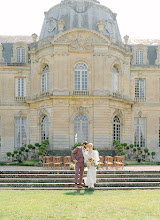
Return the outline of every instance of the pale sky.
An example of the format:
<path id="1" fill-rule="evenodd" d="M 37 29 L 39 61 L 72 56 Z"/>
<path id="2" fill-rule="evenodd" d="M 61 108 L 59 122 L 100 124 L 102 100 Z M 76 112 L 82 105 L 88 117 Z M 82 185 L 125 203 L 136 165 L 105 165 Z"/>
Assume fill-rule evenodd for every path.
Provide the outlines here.
<path id="1" fill-rule="evenodd" d="M 127 34 L 132 38 L 160 38 L 160 0 L 99 0 L 101 4 L 106 6 L 111 9 L 115 13 L 117 13 L 117 19 L 120 31 L 122 37 Z M 61 0 L 0 0 L 0 35 L 31 35 L 35 33 L 40 36 L 40 33 L 44 18 L 44 12 L 49 10 L 53 6 L 61 2 Z"/>

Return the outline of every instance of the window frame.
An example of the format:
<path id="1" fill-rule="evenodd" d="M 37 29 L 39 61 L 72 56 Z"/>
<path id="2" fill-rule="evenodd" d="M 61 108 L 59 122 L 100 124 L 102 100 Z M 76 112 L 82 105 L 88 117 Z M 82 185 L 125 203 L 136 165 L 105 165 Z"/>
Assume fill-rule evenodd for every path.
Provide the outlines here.
<path id="1" fill-rule="evenodd" d="M 80 62 L 76 64 L 74 68 L 74 90 L 77 91 L 88 91 L 88 68 L 86 64 L 82 62 Z"/>
<path id="2" fill-rule="evenodd" d="M 135 79 L 135 98 L 146 98 L 146 79 Z M 143 88 L 142 86 L 143 84 Z"/>
<path id="3" fill-rule="evenodd" d="M 135 117 L 134 120 L 134 146 L 137 147 L 146 148 L 147 135 L 146 130 L 147 132 L 147 123 L 146 123 L 147 121 L 145 117 L 143 118 L 139 117 Z M 141 136 L 140 131 L 141 133 L 142 129 L 144 129 L 144 139 L 145 143 L 144 145 L 141 139 Z M 144 123 L 143 123 L 140 121 L 144 120 Z M 138 132 L 138 135 L 135 133 Z M 138 143 L 137 141 L 136 139 L 138 139 Z M 137 123 L 136 121 L 137 119 Z M 143 136 L 142 137 L 143 139 Z"/>
<path id="4" fill-rule="evenodd" d="M 41 80 L 41 92 L 42 94 L 48 92 L 49 92 L 49 66 L 48 65 L 44 65 L 46 66 L 42 69 Z"/>

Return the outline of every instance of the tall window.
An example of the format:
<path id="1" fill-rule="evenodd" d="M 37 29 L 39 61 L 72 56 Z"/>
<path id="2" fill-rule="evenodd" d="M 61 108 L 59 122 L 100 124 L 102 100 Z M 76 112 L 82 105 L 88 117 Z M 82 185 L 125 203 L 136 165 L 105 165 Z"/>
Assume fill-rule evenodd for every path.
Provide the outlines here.
<path id="1" fill-rule="evenodd" d="M 113 141 L 119 141 L 120 143 L 121 139 L 121 124 L 120 119 L 116 116 L 115 115 L 113 122 Z"/>
<path id="2" fill-rule="evenodd" d="M 26 145 L 27 143 L 27 135 L 26 128 L 27 130 L 26 121 L 27 119 L 24 117 L 15 117 L 14 120 L 14 132 L 15 148 L 19 149 L 21 147 Z"/>
<path id="3" fill-rule="evenodd" d="M 136 64 L 143 64 L 144 62 L 144 51 L 142 50 L 136 50 Z"/>
<path id="4" fill-rule="evenodd" d="M 25 63 L 25 49 L 23 48 L 17 48 L 17 62 L 20 63 Z"/>
<path id="5" fill-rule="evenodd" d="M 0 119 L 0 153 L 1 151 L 1 117 Z"/>
<path id="6" fill-rule="evenodd" d="M 146 147 L 146 118 L 135 118 L 134 121 L 134 143 L 135 147 Z"/>
<path id="7" fill-rule="evenodd" d="M 18 97 L 26 97 L 26 78 L 16 78 L 15 81 L 15 96 Z"/>
<path id="8" fill-rule="evenodd" d="M 49 140 L 49 123 L 48 116 L 44 116 L 41 121 L 41 142 L 42 144 L 45 140 Z"/>
<path id="9" fill-rule="evenodd" d="M 136 79 L 135 82 L 135 98 L 145 98 L 145 80 L 143 79 Z"/>
<path id="10" fill-rule="evenodd" d="M 160 146 L 160 117 L 159 119 L 159 148 Z"/>
<path id="11" fill-rule="evenodd" d="M 83 115 L 84 114 L 80 114 L 76 116 L 74 120 L 74 142 L 78 141 L 77 142 L 79 143 L 80 141 L 81 143 L 85 141 L 89 141 L 89 122 L 87 116 Z"/>
<path id="12" fill-rule="evenodd" d="M 88 90 L 88 69 L 86 64 L 82 63 L 77 63 L 79 64 L 76 64 L 74 71 L 74 90 L 79 91 L 79 90 L 84 91 Z"/>
<path id="13" fill-rule="evenodd" d="M 113 93 L 115 93 L 119 92 L 119 71 L 117 67 L 115 66 L 113 67 L 112 80 L 112 85 Z"/>
<path id="14" fill-rule="evenodd" d="M 42 76 L 41 83 L 42 81 L 41 88 L 41 92 L 44 93 L 49 91 L 49 66 L 47 65 L 43 68 L 42 72 Z"/>

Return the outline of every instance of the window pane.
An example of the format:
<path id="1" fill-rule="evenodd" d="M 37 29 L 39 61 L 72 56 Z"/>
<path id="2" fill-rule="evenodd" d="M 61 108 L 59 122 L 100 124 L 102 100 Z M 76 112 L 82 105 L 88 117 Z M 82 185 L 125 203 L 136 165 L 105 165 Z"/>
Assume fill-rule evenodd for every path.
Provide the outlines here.
<path id="1" fill-rule="evenodd" d="M 26 122 L 26 118 L 19 117 L 15 117 L 14 122 L 14 135 L 15 141 L 14 139 L 15 144 L 15 148 L 18 149 L 20 149 L 20 147 L 25 146 L 26 146 L 27 142 L 26 127 L 27 129 Z"/>
<path id="2" fill-rule="evenodd" d="M 113 141 L 119 141 L 120 143 L 121 139 L 121 123 L 118 117 L 116 115 L 113 121 Z"/>
<path id="3" fill-rule="evenodd" d="M 146 147 L 146 118 L 135 118 L 134 121 L 134 143 L 135 147 Z"/>
<path id="4" fill-rule="evenodd" d="M 86 64 L 82 63 L 78 63 L 75 67 L 74 74 L 74 90 L 88 90 L 88 73 Z"/>
<path id="5" fill-rule="evenodd" d="M 75 141 L 75 136 L 77 136 L 77 140 L 78 144 L 80 141 L 81 143 L 85 141 L 89 141 L 89 122 L 87 116 L 80 114 L 76 116 L 74 120 L 74 143 Z"/>
<path id="6" fill-rule="evenodd" d="M 42 119 L 41 124 L 41 143 L 45 142 L 43 141 L 45 140 L 49 140 L 49 123 L 48 116 L 44 116 Z"/>

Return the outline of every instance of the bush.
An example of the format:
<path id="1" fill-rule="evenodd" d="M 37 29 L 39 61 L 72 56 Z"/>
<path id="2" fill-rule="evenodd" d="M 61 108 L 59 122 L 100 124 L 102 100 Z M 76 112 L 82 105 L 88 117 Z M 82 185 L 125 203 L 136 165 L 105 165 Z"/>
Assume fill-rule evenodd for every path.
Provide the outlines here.
<path id="1" fill-rule="evenodd" d="M 35 150 L 35 146 L 32 146 L 32 149 Z"/>
<path id="2" fill-rule="evenodd" d="M 40 151 L 44 151 L 45 149 L 44 145 L 43 147 L 42 145 L 40 148 Z"/>
<path id="3" fill-rule="evenodd" d="M 14 154 L 10 154 L 12 155 L 13 158 L 14 156 Z"/>
<path id="4" fill-rule="evenodd" d="M 16 150 L 14 150 L 14 154 L 18 154 L 18 151 Z"/>
<path id="5" fill-rule="evenodd" d="M 123 156 L 124 154 L 125 156 L 125 152 L 123 150 L 120 154 Z"/>
<path id="6" fill-rule="evenodd" d="M 137 150 L 136 148 L 133 149 L 135 153 Z"/>
<path id="7" fill-rule="evenodd" d="M 19 155 L 21 155 L 21 153 L 23 152 L 19 151 Z"/>
<path id="8" fill-rule="evenodd" d="M 126 147 L 127 145 L 127 143 L 125 143 L 122 145 Z"/>
<path id="9" fill-rule="evenodd" d="M 130 144 L 130 148 L 133 148 L 133 144 Z"/>
<path id="10" fill-rule="evenodd" d="M 47 140 L 46 139 L 43 143 L 43 144 L 48 145 L 49 145 L 49 141 Z"/>
<path id="11" fill-rule="evenodd" d="M 145 153 L 148 153 L 149 150 L 146 148 L 144 150 Z"/>
<path id="12" fill-rule="evenodd" d="M 150 153 L 152 154 L 153 157 L 156 153 L 157 152 L 155 152 Z"/>
<path id="13" fill-rule="evenodd" d="M 28 149 L 32 149 L 32 145 L 30 143 L 28 146 Z"/>
<path id="14" fill-rule="evenodd" d="M 150 156 L 150 152 L 148 152 L 148 156 Z"/>
<path id="15" fill-rule="evenodd" d="M 25 147 L 21 147 L 20 149 L 21 151 L 25 151 Z"/>
<path id="16" fill-rule="evenodd" d="M 35 143 L 35 146 L 38 147 L 40 146 L 39 143 Z"/>
<path id="17" fill-rule="evenodd" d="M 11 152 L 7 152 L 6 155 L 9 157 L 12 155 Z"/>
<path id="18" fill-rule="evenodd" d="M 139 147 L 136 149 L 140 151 L 141 149 L 141 147 Z"/>
<path id="19" fill-rule="evenodd" d="M 39 156 L 43 155 L 43 151 L 39 151 L 38 154 Z"/>
<path id="20" fill-rule="evenodd" d="M 25 149 L 25 152 L 29 152 L 29 150 L 27 149 Z"/>
<path id="21" fill-rule="evenodd" d="M 129 150 L 129 146 L 127 146 L 127 150 Z"/>

